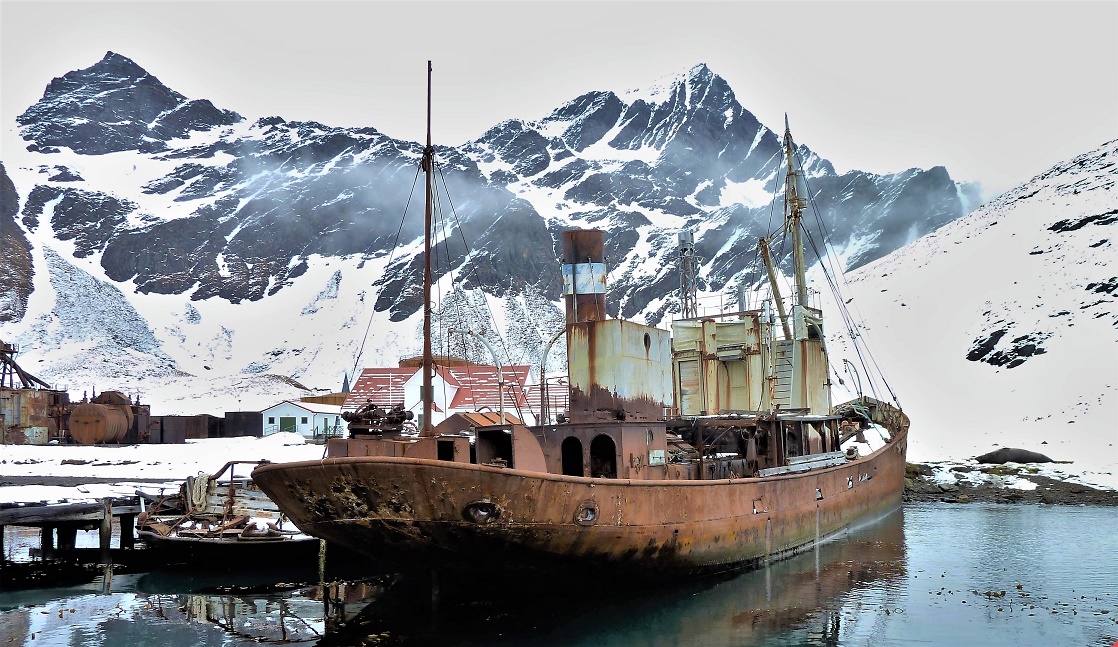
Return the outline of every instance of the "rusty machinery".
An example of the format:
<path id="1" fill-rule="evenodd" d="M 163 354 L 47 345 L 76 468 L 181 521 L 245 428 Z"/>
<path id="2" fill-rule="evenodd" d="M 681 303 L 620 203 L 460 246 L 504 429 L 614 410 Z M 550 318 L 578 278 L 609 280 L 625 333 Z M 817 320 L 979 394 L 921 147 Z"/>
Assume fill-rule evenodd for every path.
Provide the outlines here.
<path id="1" fill-rule="evenodd" d="M 370 435 L 380 435 L 402 432 L 406 423 L 413 419 L 413 413 L 409 410 L 404 409 L 403 405 L 397 405 L 388 410 L 370 402 L 353 412 L 342 412 L 342 418 L 348 422 L 351 436 Z"/>
<path id="2" fill-rule="evenodd" d="M 22 369 L 14 359 L 18 351 L 14 345 L 0 341 L 0 440 L 6 443 L 21 444 L 45 444 L 55 437 L 63 426 L 69 403 L 69 397 L 66 392 L 53 390 L 47 383 Z"/>

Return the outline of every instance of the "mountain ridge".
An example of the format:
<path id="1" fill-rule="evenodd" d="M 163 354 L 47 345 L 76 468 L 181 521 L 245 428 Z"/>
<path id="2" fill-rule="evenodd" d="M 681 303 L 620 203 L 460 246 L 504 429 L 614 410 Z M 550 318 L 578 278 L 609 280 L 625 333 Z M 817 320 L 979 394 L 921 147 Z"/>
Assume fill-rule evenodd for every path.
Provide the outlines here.
<path id="1" fill-rule="evenodd" d="M 356 360 L 393 365 L 395 357 L 361 358 L 362 330 L 373 320 L 399 351 L 414 343 L 414 320 L 421 304 L 418 218 L 403 219 L 423 146 L 385 136 L 374 127 L 342 128 L 272 116 L 250 119 L 177 94 L 128 58 L 111 52 L 97 64 L 53 80 L 40 100 L 17 119 L 29 147 L 15 177 L 22 200 L 15 232 L 127 295 L 176 369 L 187 375 L 244 377 L 274 372 L 312 383 L 331 383 Z M 657 324 L 676 314 L 675 234 L 686 227 L 695 233 L 703 293 L 726 291 L 761 279 L 750 258 L 782 184 L 779 136 L 741 106 L 729 85 L 705 65 L 697 65 L 650 94 L 589 91 L 537 120 L 507 119 L 461 147 L 436 147 L 440 176 L 448 186 L 443 205 L 448 242 L 439 254 L 435 276 L 456 280 L 441 316 L 474 321 L 453 311 L 457 304 L 490 305 L 498 322 L 486 324 L 490 340 L 510 353 L 537 354 L 559 323 L 559 231 L 574 227 L 606 228 L 610 313 Z M 882 175 L 853 171 L 837 176 L 832 165 L 801 143 L 802 161 L 814 198 L 826 210 L 852 270 L 964 214 L 978 188 L 954 183 L 944 167 Z M 257 311 L 283 312 L 290 328 L 322 327 L 337 337 L 303 344 L 263 324 L 257 334 L 214 323 L 214 319 L 254 320 Z M 26 278 L 23 288 L 5 291 L 11 323 L 24 321 L 40 279 Z M 42 249 L 28 269 L 49 273 Z M 476 345 L 467 351 L 488 362 L 485 350 Z M 324 305 L 314 299 L 324 293 L 339 295 Z M 519 339 L 515 350 L 502 339 Z M 777 261 L 788 267 L 787 251 Z"/>

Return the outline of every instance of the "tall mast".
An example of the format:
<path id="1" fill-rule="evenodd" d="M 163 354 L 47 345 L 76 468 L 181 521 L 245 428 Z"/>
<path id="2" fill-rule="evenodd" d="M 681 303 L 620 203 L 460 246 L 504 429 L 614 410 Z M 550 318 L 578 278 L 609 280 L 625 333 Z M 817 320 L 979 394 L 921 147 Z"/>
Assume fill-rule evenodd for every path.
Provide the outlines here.
<path id="1" fill-rule="evenodd" d="M 790 131 L 787 114 L 785 116 L 786 126 L 783 143 L 787 165 L 786 184 L 786 225 L 791 231 L 793 237 L 796 301 L 796 305 L 807 306 L 807 290 L 805 274 L 803 246 L 801 236 L 803 210 L 807 204 L 807 194 L 803 187 L 801 178 L 795 167 L 794 154 L 795 148 Z"/>
<path id="2" fill-rule="evenodd" d="M 423 282 L 423 354 L 422 369 L 423 375 L 421 399 L 423 404 L 423 417 L 420 435 L 425 436 L 431 435 L 433 427 L 431 423 L 432 409 L 434 364 L 432 355 L 431 328 L 431 285 L 432 281 L 431 262 L 431 246 L 433 190 L 433 173 L 434 153 L 431 134 L 431 93 L 432 67 L 430 59 L 428 65 L 427 130 L 426 146 L 423 153 L 422 164 L 425 175 L 424 275 Z"/>

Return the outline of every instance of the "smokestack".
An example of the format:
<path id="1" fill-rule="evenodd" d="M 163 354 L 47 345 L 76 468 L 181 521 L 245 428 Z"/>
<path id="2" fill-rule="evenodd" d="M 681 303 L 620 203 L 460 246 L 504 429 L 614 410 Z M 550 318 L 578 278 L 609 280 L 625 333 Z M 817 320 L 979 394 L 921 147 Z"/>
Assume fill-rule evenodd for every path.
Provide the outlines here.
<path id="1" fill-rule="evenodd" d="M 566 307 L 566 319 L 568 324 L 591 321 L 598 321 L 607 319 L 605 295 L 606 289 L 606 268 L 604 262 L 604 232 L 600 230 L 569 230 L 563 232 L 563 257 L 562 262 L 563 290 Z"/>

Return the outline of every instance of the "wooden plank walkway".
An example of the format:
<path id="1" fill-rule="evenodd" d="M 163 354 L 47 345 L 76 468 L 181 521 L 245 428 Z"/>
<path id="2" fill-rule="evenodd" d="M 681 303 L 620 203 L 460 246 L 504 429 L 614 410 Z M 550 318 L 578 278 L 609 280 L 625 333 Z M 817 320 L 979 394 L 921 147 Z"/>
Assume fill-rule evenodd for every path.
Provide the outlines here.
<path id="1" fill-rule="evenodd" d="M 75 548 L 77 530 L 99 529 L 100 564 L 112 564 L 110 545 L 114 518 L 119 524 L 119 549 L 130 550 L 135 547 L 135 518 L 143 510 L 138 496 L 125 498 L 105 498 L 96 503 L 92 502 L 24 505 L 0 509 L 0 556 L 4 556 L 4 530 L 8 526 L 36 527 L 42 529 L 39 555 L 46 558 L 68 554 L 78 554 Z"/>

